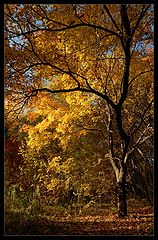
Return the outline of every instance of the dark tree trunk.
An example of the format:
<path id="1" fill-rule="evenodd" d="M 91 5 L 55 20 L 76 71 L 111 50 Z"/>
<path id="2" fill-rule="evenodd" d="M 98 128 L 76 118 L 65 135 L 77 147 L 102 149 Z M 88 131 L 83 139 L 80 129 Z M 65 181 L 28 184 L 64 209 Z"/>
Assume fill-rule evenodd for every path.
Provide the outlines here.
<path id="1" fill-rule="evenodd" d="M 118 197 L 118 215 L 119 217 L 123 217 L 127 216 L 127 206 L 126 191 L 126 180 L 125 175 L 124 173 L 122 177 L 117 183 L 117 187 L 118 193 L 117 191 Z"/>

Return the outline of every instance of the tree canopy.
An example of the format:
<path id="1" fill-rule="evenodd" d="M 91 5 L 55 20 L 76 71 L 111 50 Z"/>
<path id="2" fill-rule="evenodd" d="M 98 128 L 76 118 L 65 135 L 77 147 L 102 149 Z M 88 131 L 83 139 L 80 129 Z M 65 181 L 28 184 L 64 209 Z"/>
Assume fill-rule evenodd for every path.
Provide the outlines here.
<path id="1" fill-rule="evenodd" d="M 152 161 L 153 113 L 153 4 L 130 4 L 124 5 L 112 4 L 8 4 L 5 7 L 5 109 L 6 125 L 10 134 L 15 134 L 15 127 L 20 135 L 21 146 L 19 151 L 25 160 L 26 168 L 22 167 L 23 178 L 36 179 L 31 184 L 35 185 L 42 183 L 43 188 L 59 190 L 61 186 L 66 188 L 71 183 L 76 183 L 76 188 L 86 191 L 91 188 L 97 190 L 93 185 L 97 183 L 102 182 L 97 192 L 101 192 L 102 185 L 106 185 L 106 176 L 110 162 L 114 171 L 120 194 L 118 198 L 119 214 L 123 216 L 127 214 L 126 212 L 125 180 L 127 176 L 127 166 L 136 166 L 132 158 L 142 159 L 146 163 L 145 156 Z M 97 176 L 96 168 L 102 176 Z M 120 208 L 122 200 L 125 206 Z M 114 178 L 111 172 L 110 178 Z"/>

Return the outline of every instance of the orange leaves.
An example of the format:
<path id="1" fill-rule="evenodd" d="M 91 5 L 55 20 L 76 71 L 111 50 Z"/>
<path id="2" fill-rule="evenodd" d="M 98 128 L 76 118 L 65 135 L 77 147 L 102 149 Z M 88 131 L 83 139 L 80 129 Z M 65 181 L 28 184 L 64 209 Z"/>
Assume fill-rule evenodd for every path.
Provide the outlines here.
<path id="1" fill-rule="evenodd" d="M 52 98 L 46 93 L 39 93 L 36 98 L 32 98 L 28 106 L 32 109 L 26 113 L 28 123 L 23 125 L 22 129 L 20 130 L 28 133 L 28 138 L 27 145 L 31 148 L 36 150 L 40 150 L 41 149 L 45 146 L 50 144 L 50 142 L 54 139 L 55 135 L 51 133 L 58 125 L 59 120 L 65 112 L 66 109 L 64 105 L 59 102 L 59 100 L 56 100 Z"/>
<path id="2" fill-rule="evenodd" d="M 149 55 L 153 56 L 154 52 L 154 48 L 153 47 L 149 47 L 148 46 L 147 51 L 149 54 Z"/>

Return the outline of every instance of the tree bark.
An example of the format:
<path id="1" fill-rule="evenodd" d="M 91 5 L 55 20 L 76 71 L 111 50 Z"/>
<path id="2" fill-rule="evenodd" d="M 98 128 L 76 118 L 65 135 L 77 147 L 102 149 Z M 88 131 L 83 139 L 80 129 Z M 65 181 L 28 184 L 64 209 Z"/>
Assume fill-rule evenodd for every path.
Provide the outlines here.
<path id="1" fill-rule="evenodd" d="M 117 192 L 118 210 L 118 215 L 119 217 L 123 217 L 127 216 L 127 209 L 126 190 L 126 178 L 127 168 L 126 163 L 125 163 L 127 159 L 126 155 L 128 147 L 129 142 L 129 138 L 124 131 L 122 125 L 121 116 L 121 112 L 122 111 L 118 111 L 119 110 L 115 111 L 116 115 L 117 127 L 118 125 L 119 132 L 121 136 L 124 140 L 125 144 L 123 151 L 123 155 L 121 160 L 120 158 L 120 166 L 116 165 L 114 149 L 113 142 L 114 138 L 112 128 L 112 121 L 110 112 L 109 114 L 109 124 L 108 128 L 109 134 L 109 158 L 113 168 L 115 172 L 117 183 Z M 120 112 L 120 116 L 119 113 L 119 112 Z"/>
<path id="2" fill-rule="evenodd" d="M 126 171 L 121 169 L 120 175 L 118 180 L 117 183 L 117 191 L 118 207 L 118 215 L 120 218 L 123 217 L 127 216 L 127 205 L 126 190 Z"/>
<path id="3" fill-rule="evenodd" d="M 127 207 L 126 192 L 126 179 L 124 176 L 118 183 L 117 181 L 118 193 L 118 215 L 119 217 L 123 217 L 127 216 Z"/>

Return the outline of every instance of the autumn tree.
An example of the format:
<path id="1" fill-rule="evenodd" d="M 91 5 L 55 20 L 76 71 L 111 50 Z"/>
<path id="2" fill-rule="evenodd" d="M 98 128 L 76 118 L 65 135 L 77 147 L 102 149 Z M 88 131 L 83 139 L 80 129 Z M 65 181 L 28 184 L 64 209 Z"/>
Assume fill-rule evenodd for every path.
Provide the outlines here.
<path id="1" fill-rule="evenodd" d="M 15 116 L 20 114 L 22 110 L 29 101 L 38 97 L 39 93 L 43 92 L 56 95 L 61 94 L 66 95 L 72 103 L 77 103 L 77 98 L 81 100 L 81 105 L 85 103 L 85 111 L 94 106 L 99 106 L 99 101 L 104 101 L 100 113 L 104 113 L 104 134 L 108 143 L 108 153 L 106 153 L 115 172 L 118 189 L 118 214 L 121 218 L 127 215 L 126 186 L 127 167 L 132 158 L 134 152 L 144 152 L 144 144 L 153 136 L 153 127 L 150 120 L 153 114 L 153 42 L 152 38 L 153 30 L 153 5 L 147 4 L 129 4 L 125 5 L 111 4 L 56 4 L 48 5 L 44 4 L 34 5 L 10 4 L 5 6 L 5 89 L 7 116 Z M 82 112 L 77 106 L 72 113 L 71 119 L 79 123 L 79 117 Z M 69 132 L 69 118 L 64 123 L 63 133 Z M 81 121 L 82 129 L 84 127 Z M 47 101 L 45 106 L 47 109 Z"/>
<path id="2" fill-rule="evenodd" d="M 85 104 L 87 96 L 82 95 L 82 97 L 75 95 L 73 103 L 69 94 L 69 97 L 65 96 L 65 102 L 63 97 L 57 99 L 46 93 L 42 95 L 41 99 L 41 92 L 36 98 L 32 98 L 28 105 L 31 110 L 31 105 L 33 105 L 35 109 L 27 112 L 26 117 L 27 121 L 20 130 L 21 133 L 26 133 L 25 143 L 21 148 L 20 152 L 25 159 L 26 165 L 23 172 L 25 171 L 24 178 L 36 179 L 34 185 L 40 184 L 42 189 L 42 183 L 52 194 L 57 199 L 62 199 L 61 193 L 67 195 L 70 190 L 70 186 L 73 185 L 77 194 L 78 202 L 84 198 L 89 199 L 96 196 L 99 198 L 105 189 L 109 189 L 112 184 L 108 184 L 112 174 L 106 154 L 108 153 L 108 142 L 101 129 L 105 126 L 102 122 L 104 116 L 100 114 L 101 110 L 99 106 L 100 105 L 88 107 L 89 103 L 88 101 L 85 109 Z M 41 170 L 43 159 L 48 173 L 43 169 L 41 172 Z M 47 108 L 44 107 L 47 102 Z"/>

